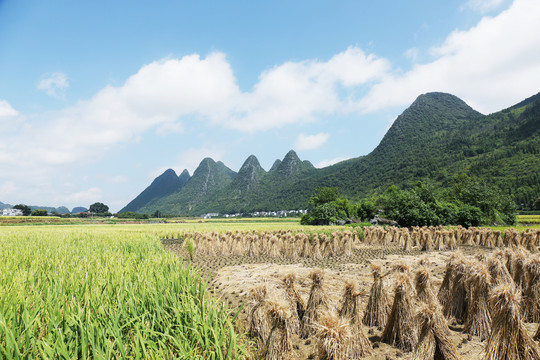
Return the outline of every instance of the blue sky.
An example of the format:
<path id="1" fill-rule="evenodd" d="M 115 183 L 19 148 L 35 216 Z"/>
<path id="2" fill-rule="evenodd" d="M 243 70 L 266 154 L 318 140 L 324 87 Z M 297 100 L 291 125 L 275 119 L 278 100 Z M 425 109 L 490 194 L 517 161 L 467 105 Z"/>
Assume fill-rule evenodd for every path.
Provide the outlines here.
<path id="1" fill-rule="evenodd" d="M 0 202 L 55 206 L 87 206 L 100 200 L 117 212 L 167 168 L 192 171 L 207 155 L 237 171 L 248 156 L 254 153 L 266 170 L 290 149 L 319 167 L 368 153 L 377 145 L 394 120 L 420 94 L 431 91 L 452 92 L 483 113 L 498 111 L 540 91 L 540 2 L 536 0 L 368 1 L 154 1 L 52 1 L 0 0 Z"/>

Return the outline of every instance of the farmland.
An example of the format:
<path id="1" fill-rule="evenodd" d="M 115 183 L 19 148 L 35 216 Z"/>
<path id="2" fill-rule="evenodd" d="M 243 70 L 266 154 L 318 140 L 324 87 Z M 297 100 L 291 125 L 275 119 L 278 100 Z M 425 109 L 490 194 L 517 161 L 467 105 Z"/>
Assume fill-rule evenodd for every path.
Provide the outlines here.
<path id="1" fill-rule="evenodd" d="M 205 286 L 196 273 L 181 265 L 176 257 L 164 251 L 154 235 L 126 226 L 121 228 L 104 226 L 71 227 L 43 226 L 21 227 L 1 228 L 0 233 L 0 348 L 2 358 L 93 358 L 97 359 L 120 358 L 223 358 L 241 357 L 242 349 L 233 330 L 229 312 L 214 301 L 208 301 Z"/>
<path id="2" fill-rule="evenodd" d="M 355 356 L 365 352 L 365 359 L 418 358 L 417 347 L 424 341 L 418 332 L 409 347 L 384 338 L 390 334 L 394 340 L 402 336 L 394 329 L 385 330 L 385 324 L 360 325 L 354 316 L 363 316 L 374 300 L 371 295 L 378 271 L 390 311 L 395 293 L 411 298 L 409 327 L 416 332 L 417 315 L 425 318 L 424 326 L 442 320 L 419 299 L 418 274 L 424 275 L 424 292 L 430 297 L 444 294 L 445 280 L 450 272 L 468 274 L 487 273 L 491 293 L 496 294 L 494 273 L 507 273 L 523 299 L 523 327 L 533 337 L 539 320 L 533 295 L 539 290 L 526 282 L 534 275 L 540 226 L 518 228 L 522 231 L 501 229 L 415 229 L 411 232 L 395 228 L 301 227 L 296 220 L 261 221 L 251 220 L 219 220 L 153 224 L 16 225 L 0 227 L 0 350 L 3 358 L 257 358 L 284 339 L 288 339 L 278 355 L 285 359 L 293 353 L 298 359 L 317 358 L 326 351 L 354 351 Z M 472 331 L 463 314 L 463 304 L 453 303 L 439 307 L 449 324 L 448 338 L 463 358 L 479 358 L 486 347 L 486 334 Z M 466 275 L 467 281 L 449 280 L 448 293 L 457 291 L 461 283 L 466 299 L 476 297 L 469 286 L 474 278 Z M 307 312 L 314 296 L 324 300 L 319 310 Z M 301 302 L 308 316 L 302 321 L 295 312 Z M 339 328 L 344 331 L 342 340 L 330 336 Z M 351 346 L 352 334 L 363 334 L 369 342 L 357 338 Z M 258 323 L 263 328 L 253 327 L 254 314 L 259 314 Z M 339 312 L 354 317 L 335 317 Z M 288 306 L 294 297 L 297 307 Z"/>

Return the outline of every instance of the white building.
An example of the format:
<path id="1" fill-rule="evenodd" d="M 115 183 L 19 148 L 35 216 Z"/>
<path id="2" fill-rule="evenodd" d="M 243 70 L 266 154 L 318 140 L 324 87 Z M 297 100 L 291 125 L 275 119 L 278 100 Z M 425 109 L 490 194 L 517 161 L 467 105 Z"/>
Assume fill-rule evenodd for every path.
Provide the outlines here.
<path id="1" fill-rule="evenodd" d="M 2 209 L 0 215 L 1 216 L 23 216 L 23 212 L 21 210 L 17 209 L 7 208 L 9 209 Z"/>

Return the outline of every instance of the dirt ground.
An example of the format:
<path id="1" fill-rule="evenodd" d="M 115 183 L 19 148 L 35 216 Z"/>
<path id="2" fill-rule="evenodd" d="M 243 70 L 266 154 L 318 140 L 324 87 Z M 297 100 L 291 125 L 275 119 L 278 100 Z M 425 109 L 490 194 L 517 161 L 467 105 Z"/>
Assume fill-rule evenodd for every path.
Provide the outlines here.
<path id="1" fill-rule="evenodd" d="M 428 253 L 416 251 L 406 253 L 399 246 L 361 246 L 354 249 L 354 256 L 332 258 L 317 261 L 312 259 L 300 259 L 292 260 L 263 257 L 199 257 L 195 256 L 191 265 L 208 276 L 208 289 L 215 297 L 226 303 L 230 309 L 239 309 L 248 302 L 251 289 L 265 283 L 268 290 L 268 298 L 277 300 L 284 299 L 284 288 L 282 280 L 285 275 L 292 273 L 296 274 L 296 286 L 302 298 L 307 302 L 311 286 L 309 275 L 314 269 L 323 269 L 324 273 L 323 287 L 334 309 L 339 308 L 346 280 L 354 281 L 363 295 L 359 295 L 362 315 L 367 304 L 373 279 L 369 264 L 374 263 L 383 266 L 383 272 L 390 270 L 395 263 L 406 262 L 413 276 L 419 261 L 423 259 L 430 271 L 435 294 L 441 285 L 447 262 L 453 251 L 433 251 Z M 463 333 L 463 326 L 456 323 L 449 323 L 453 342 L 464 359 L 481 359 L 485 343 L 480 338 Z M 364 358 L 369 360 L 412 359 L 412 355 L 379 341 L 382 329 L 364 327 L 364 331 L 372 343 L 373 354 Z M 293 342 L 296 358 L 300 360 L 309 359 L 318 359 L 316 338 L 301 339 L 294 333 Z M 175 253 L 185 261 L 189 261 L 189 256 L 179 243 L 170 242 L 164 244 L 166 248 Z M 488 254 L 494 250 L 463 245 L 460 249 L 465 255 L 472 255 L 484 251 Z M 240 331 L 247 331 L 247 306 L 243 306 L 237 325 Z M 393 299 L 393 280 L 391 275 L 385 279 L 385 288 Z M 538 325 L 527 323 L 527 328 L 532 336 Z"/>

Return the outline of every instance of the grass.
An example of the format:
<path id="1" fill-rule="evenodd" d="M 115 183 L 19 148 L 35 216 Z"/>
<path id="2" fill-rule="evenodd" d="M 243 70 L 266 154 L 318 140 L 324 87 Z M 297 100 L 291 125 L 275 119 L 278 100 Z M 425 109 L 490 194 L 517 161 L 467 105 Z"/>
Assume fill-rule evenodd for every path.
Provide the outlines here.
<path id="1" fill-rule="evenodd" d="M 175 256 L 165 251 L 152 231 L 140 231 L 142 226 L 132 227 L 125 225 L 106 226 L 33 226 L 5 227 L 0 230 L 0 357 L 5 359 L 24 358 L 77 358 L 190 359 L 205 358 L 220 359 L 241 358 L 245 351 L 234 330 L 230 312 L 207 295 L 206 285 L 198 273 L 182 265 Z"/>
<path id="2" fill-rule="evenodd" d="M 517 222 L 520 224 L 540 224 L 540 215 L 518 215 L 517 218 Z"/>

